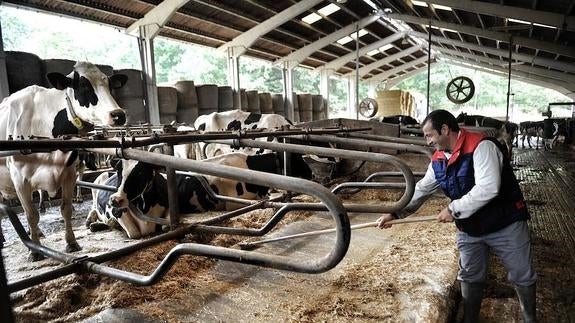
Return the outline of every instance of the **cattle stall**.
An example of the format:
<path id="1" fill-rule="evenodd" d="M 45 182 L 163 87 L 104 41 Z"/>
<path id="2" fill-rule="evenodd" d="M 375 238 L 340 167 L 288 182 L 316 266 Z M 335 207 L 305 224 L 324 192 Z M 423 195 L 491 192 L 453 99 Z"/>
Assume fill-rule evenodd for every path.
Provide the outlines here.
<path id="1" fill-rule="evenodd" d="M 159 136 L 155 135 L 144 139 L 133 137 L 129 140 L 123 136 L 115 140 L 103 139 L 99 136 L 90 140 L 23 140 L 4 142 L 6 149 L 31 152 L 35 149 L 44 150 L 55 147 L 62 149 L 81 148 L 102 152 L 104 148 L 93 147 L 114 147 L 111 152 L 116 155 L 158 163 L 172 168 L 179 168 L 204 173 L 238 178 L 289 190 L 303 192 L 310 196 L 315 196 L 319 203 L 285 203 L 270 201 L 268 205 L 280 210 L 270 221 L 266 228 L 258 230 L 210 228 L 209 224 L 218 223 L 212 219 L 204 220 L 205 224 L 197 223 L 188 226 L 131 246 L 93 257 L 76 257 L 30 242 L 19 220 L 9 209 L 3 208 L 22 241 L 29 248 L 62 262 L 65 266 L 29 279 L 24 279 L 7 285 L 6 291 L 10 293 L 75 272 L 89 271 L 103 274 L 122 280 L 144 285 L 153 283 L 173 265 L 178 253 L 189 253 L 210 254 L 217 258 L 237 261 L 303 272 L 321 272 L 336 265 L 345 254 L 346 244 L 346 234 L 349 238 L 349 223 L 345 217 L 348 210 L 356 212 L 386 212 L 403 207 L 411 197 L 413 190 L 413 178 L 410 169 L 394 157 L 382 154 L 363 152 L 353 152 L 340 149 L 307 146 L 295 147 L 298 145 L 289 144 L 290 149 L 343 158 L 365 159 L 380 163 L 391 163 L 398 167 L 406 182 L 402 185 L 394 183 L 387 186 L 406 189 L 397 203 L 386 206 L 363 206 L 358 203 L 340 205 L 339 199 L 334 199 L 332 193 L 315 183 L 292 178 L 271 176 L 259 177 L 236 170 L 216 169 L 212 167 L 205 167 L 202 163 L 189 160 L 179 160 L 175 157 L 165 156 L 135 149 L 134 147 L 155 144 L 164 140 L 174 142 L 187 140 L 176 135 Z M 212 249 L 205 246 L 185 246 L 179 247 L 169 254 L 151 276 L 143 276 L 111 268 L 100 264 L 157 242 L 172 239 L 203 227 L 204 231 L 250 235 L 262 235 L 271 230 L 275 224 L 288 212 L 293 209 L 305 209 L 319 211 L 330 211 L 335 214 L 337 238 L 334 249 L 317 263 L 306 261 L 302 264 L 286 259 L 267 258 L 256 253 L 235 250 L 223 251 L 218 248 Z M 298 133 L 296 129 L 288 134 L 292 136 L 304 134 L 314 136 L 322 131 L 306 130 Z M 352 188 L 376 185 L 358 182 L 351 184 Z M 219 135 L 207 135 L 204 139 L 226 137 Z M 215 217 L 221 219 L 237 216 L 236 214 Z M 378 183 L 379 188 L 385 188 L 387 183 Z M 250 134 L 241 134 L 242 138 L 249 138 Z M 228 134 L 228 139 L 238 136 Z M 289 135 L 281 132 L 273 135 Z M 246 140 L 235 138 L 240 142 Z M 332 128 L 329 132 L 335 133 Z M 271 134 L 258 134 L 262 136 Z"/>

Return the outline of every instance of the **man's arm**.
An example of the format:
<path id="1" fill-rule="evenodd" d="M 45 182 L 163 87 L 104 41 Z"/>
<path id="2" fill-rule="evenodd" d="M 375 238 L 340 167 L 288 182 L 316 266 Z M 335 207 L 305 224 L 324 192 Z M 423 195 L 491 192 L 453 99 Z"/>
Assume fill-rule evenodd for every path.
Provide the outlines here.
<path id="1" fill-rule="evenodd" d="M 483 140 L 477 147 L 473 155 L 473 161 L 475 185 L 468 193 L 459 199 L 452 201 L 449 205 L 449 209 L 453 217 L 457 219 L 464 219 L 469 217 L 498 195 L 501 184 L 501 176 L 503 165 L 503 157 L 502 153 L 495 143 L 488 140 Z"/>
<path id="2" fill-rule="evenodd" d="M 439 188 L 439 185 L 435 178 L 435 175 L 430 162 L 423 178 L 416 183 L 414 194 L 411 200 L 405 208 L 394 213 L 397 218 L 404 218 L 412 214 L 419 209 L 424 202 Z"/>

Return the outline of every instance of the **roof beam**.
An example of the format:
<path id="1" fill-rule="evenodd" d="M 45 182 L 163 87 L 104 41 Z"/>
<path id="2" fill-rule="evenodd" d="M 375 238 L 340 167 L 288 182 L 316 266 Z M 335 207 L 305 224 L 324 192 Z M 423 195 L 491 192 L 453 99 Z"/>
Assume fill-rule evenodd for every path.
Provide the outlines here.
<path id="1" fill-rule="evenodd" d="M 224 44 L 217 48 L 219 51 L 225 51 L 229 48 L 238 47 L 242 47 L 241 53 L 234 51 L 235 54 L 242 54 L 260 37 L 266 34 L 272 30 L 311 8 L 321 2 L 323 0 L 304 0 L 293 5 L 263 22 L 258 24 L 252 28 L 236 37 L 231 41 Z"/>
<path id="2" fill-rule="evenodd" d="M 524 62 L 553 68 L 559 70 L 575 73 L 575 64 L 566 63 L 551 59 L 542 58 L 525 54 L 518 53 L 514 53 L 513 58 Z M 465 42 L 457 41 L 458 40 L 444 38 L 432 35 L 431 40 L 437 42 L 452 45 L 481 52 L 503 57 L 508 57 L 509 53 L 508 50 L 497 49 Z M 427 39 L 428 35 L 423 33 L 413 31 L 408 34 L 423 39 Z"/>
<path id="3" fill-rule="evenodd" d="M 527 73 L 517 71 L 512 74 L 511 78 L 521 78 L 529 80 L 533 82 L 540 82 L 548 84 L 548 88 L 550 83 L 556 86 L 561 87 L 565 90 L 560 92 L 564 93 L 575 92 L 575 85 L 565 82 L 538 76 Z M 480 66 L 480 67 L 496 71 L 506 75 L 507 76 L 508 70 L 505 68 L 495 66 L 475 61 L 473 61 L 449 55 L 443 56 L 451 60 L 458 61 L 464 63 L 474 66 Z"/>
<path id="4" fill-rule="evenodd" d="M 420 64 L 426 64 L 428 56 L 424 56 L 419 58 L 401 65 L 386 71 L 371 78 L 367 79 L 369 81 L 383 81 L 389 77 L 389 76 L 393 75 Z"/>
<path id="5" fill-rule="evenodd" d="M 384 65 L 392 62 L 406 56 L 410 55 L 415 52 L 422 49 L 422 45 L 416 45 L 418 46 L 413 46 L 405 50 L 399 52 L 367 65 L 360 68 L 357 70 L 361 78 L 371 71 Z M 343 75 L 346 76 L 350 76 L 356 73 L 355 70 Z"/>
<path id="6" fill-rule="evenodd" d="M 126 30 L 127 33 L 131 33 L 138 32 L 140 26 L 151 26 L 149 37 L 152 38 L 156 36 L 162 27 L 166 24 L 179 8 L 186 4 L 189 0 L 165 0 L 159 4 L 147 13 L 146 13 L 144 17 L 138 20 L 129 26 Z"/>
<path id="7" fill-rule="evenodd" d="M 294 62 L 299 63 L 312 54 L 320 49 L 325 47 L 350 34 L 357 29 L 360 29 L 372 23 L 380 18 L 380 14 L 376 13 L 360 20 L 336 31 L 322 38 L 317 41 L 307 45 L 274 62 L 274 65 L 282 65 L 288 62 Z M 359 42 L 359 39 L 355 40 Z"/>
<path id="8" fill-rule="evenodd" d="M 536 49 L 548 52 L 562 55 L 570 57 L 575 57 L 575 48 L 570 46 L 562 46 L 551 42 L 532 39 L 517 36 L 513 36 L 513 44 Z M 476 35 L 481 37 L 505 42 L 509 42 L 510 34 L 501 32 L 486 30 L 479 28 L 462 25 L 435 20 L 431 20 L 432 25 L 442 28 L 457 30 L 464 33 L 472 35 Z M 423 25 L 427 25 L 430 23 L 430 19 L 421 18 L 409 15 L 390 13 L 387 17 L 410 23 Z"/>
<path id="9" fill-rule="evenodd" d="M 386 90 L 387 89 L 391 88 L 406 79 L 421 73 L 427 71 L 427 63 L 425 66 L 419 67 L 402 75 L 389 80 L 387 82 L 385 85 Z M 431 64 L 435 64 L 437 62 L 431 62 Z"/>
<path id="10" fill-rule="evenodd" d="M 555 27 L 562 30 L 575 31 L 575 17 L 564 14 L 560 14 L 544 11 L 504 5 L 494 4 L 482 1 L 460 0 L 432 0 L 430 1 L 425 1 L 434 4 L 444 5 L 456 9 L 493 16 L 516 19 Z"/>
<path id="11" fill-rule="evenodd" d="M 529 74 L 533 74 L 562 81 L 567 81 L 571 83 L 575 84 L 575 76 L 564 73 L 536 67 L 517 65 L 512 66 L 513 72 L 521 71 Z M 466 58 L 473 59 L 477 60 L 481 62 L 498 66 L 507 66 L 508 62 L 496 59 L 489 58 L 455 50 L 445 49 L 439 49 L 438 51 L 444 54 L 454 55 L 458 55 Z"/>
<path id="12" fill-rule="evenodd" d="M 401 32 L 402 33 L 395 33 L 385 38 L 363 47 L 359 49 L 359 56 L 362 56 L 373 50 L 395 41 L 403 37 L 404 37 L 405 33 Z M 336 70 L 343 66 L 347 63 L 354 60 L 357 56 L 357 54 L 355 51 L 329 62 L 326 64 L 315 69 L 331 69 Z"/>

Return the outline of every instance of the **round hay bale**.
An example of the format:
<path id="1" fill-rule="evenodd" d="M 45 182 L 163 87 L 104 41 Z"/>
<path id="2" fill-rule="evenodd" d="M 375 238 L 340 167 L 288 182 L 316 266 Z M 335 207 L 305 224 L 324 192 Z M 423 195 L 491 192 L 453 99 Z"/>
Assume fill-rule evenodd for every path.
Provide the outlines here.
<path id="1" fill-rule="evenodd" d="M 118 98 L 117 101 L 122 108 L 126 110 L 127 119 L 126 124 L 130 125 L 134 125 L 143 123 L 147 123 L 148 117 L 144 106 L 144 102 L 142 98 L 132 97 L 126 97 L 122 98 Z"/>
<path id="2" fill-rule="evenodd" d="M 321 113 L 323 110 L 323 106 L 324 102 L 323 97 L 322 95 L 312 95 L 312 116 L 313 120 L 319 120 L 323 119 Z"/>
<path id="3" fill-rule="evenodd" d="M 300 121 L 300 112 L 298 98 L 297 94 L 294 92 L 292 92 L 292 97 L 293 109 L 294 113 L 293 118 L 295 120 L 291 120 L 295 123 L 299 123 Z"/>
<path id="4" fill-rule="evenodd" d="M 241 109 L 241 105 L 240 101 L 241 97 L 241 91 L 233 90 L 232 99 L 233 97 L 233 109 Z"/>
<path id="5" fill-rule="evenodd" d="M 218 87 L 218 111 L 222 112 L 223 111 L 227 111 L 232 110 L 234 105 L 233 98 L 233 91 L 231 87 L 232 86 L 222 86 Z"/>
<path id="6" fill-rule="evenodd" d="M 312 121 L 313 114 L 312 105 L 312 95 L 307 93 L 303 93 L 298 95 L 298 103 L 299 107 L 300 121 L 305 122 Z"/>
<path id="7" fill-rule="evenodd" d="M 247 111 L 255 113 L 261 113 L 259 97 L 258 92 L 257 90 L 250 90 L 246 91 L 248 107 L 247 105 Z"/>
<path id="8" fill-rule="evenodd" d="M 320 113 L 321 119 L 328 119 L 328 102 L 327 98 L 323 98 L 323 108 L 321 112 Z"/>
<path id="9" fill-rule="evenodd" d="M 37 55 L 25 52 L 13 51 L 5 51 L 6 63 L 6 69 L 8 82 L 9 92 L 13 93 L 32 85 L 37 85 L 44 86 L 44 68 L 41 60 Z"/>
<path id="10" fill-rule="evenodd" d="M 272 97 L 272 108 L 275 114 L 279 114 L 280 115 L 285 116 L 285 108 L 284 103 L 285 105 L 283 94 L 273 94 Z"/>
<path id="11" fill-rule="evenodd" d="M 96 64 L 96 67 L 103 73 L 108 76 L 110 76 L 114 74 L 114 70 L 112 66 L 108 65 L 104 65 Z"/>
<path id="12" fill-rule="evenodd" d="M 261 112 L 267 114 L 274 114 L 272 102 L 272 97 L 270 93 L 265 92 L 263 93 L 259 93 L 259 104 Z"/>
<path id="13" fill-rule="evenodd" d="M 218 86 L 213 84 L 206 84 L 202 85 L 196 86 L 196 90 L 198 102 L 199 115 L 204 115 L 218 110 Z"/>
<path id="14" fill-rule="evenodd" d="M 160 123 L 163 124 L 171 124 L 172 122 L 176 122 L 177 116 L 177 114 L 175 113 L 162 113 L 161 111 L 160 116 Z"/>
<path id="15" fill-rule="evenodd" d="M 118 89 L 113 89 L 113 95 L 117 98 L 135 98 L 144 99 L 144 86 L 143 75 L 142 71 L 135 69 L 121 69 L 119 70 L 114 70 L 114 74 L 120 74 L 127 75 L 128 79 L 125 85 Z"/>
<path id="16" fill-rule="evenodd" d="M 47 88 L 52 88 L 52 86 L 47 78 L 47 74 L 50 73 L 57 72 L 62 74 L 67 75 L 72 72 L 75 64 L 75 61 L 64 59 L 46 59 L 42 61 L 44 68 L 44 83 Z"/>
<path id="17" fill-rule="evenodd" d="M 177 90 L 172 87 L 166 87 L 162 86 L 157 88 L 158 92 L 158 99 L 159 109 L 160 115 L 164 114 L 177 115 Z"/>
<path id="18" fill-rule="evenodd" d="M 177 111 L 177 121 L 189 124 L 192 124 L 198 116 L 199 113 L 198 108 L 198 103 L 196 89 L 194 81 L 186 80 L 177 81 L 174 86 L 177 92 L 177 98 L 178 102 Z"/>
<path id="19" fill-rule="evenodd" d="M 190 109 L 178 110 L 177 113 L 177 122 L 182 122 L 187 124 L 192 125 L 199 115 L 199 111 L 197 107 L 194 109 Z"/>
<path id="20" fill-rule="evenodd" d="M 242 112 L 243 111 L 248 111 L 248 100 L 247 93 L 245 89 L 241 89 L 240 92 L 240 96 L 241 100 L 240 104 Z"/>

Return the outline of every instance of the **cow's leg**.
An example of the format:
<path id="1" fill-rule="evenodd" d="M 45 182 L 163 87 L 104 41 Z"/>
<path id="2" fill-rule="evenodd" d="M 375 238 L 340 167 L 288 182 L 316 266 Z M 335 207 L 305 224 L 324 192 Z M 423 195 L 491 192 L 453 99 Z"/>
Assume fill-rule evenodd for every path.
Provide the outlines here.
<path id="1" fill-rule="evenodd" d="M 26 215 L 29 228 L 29 232 L 30 238 L 34 243 L 40 244 L 39 237 L 40 239 L 40 231 L 38 226 L 39 222 L 39 215 L 38 210 L 34 207 L 32 198 L 32 194 L 33 190 L 27 181 L 24 181 L 17 176 L 12 177 L 17 195 L 24 211 Z M 29 258 L 32 261 L 38 261 L 44 259 L 44 256 L 36 252 L 30 251 Z"/>
<path id="2" fill-rule="evenodd" d="M 83 179 L 83 175 L 86 167 L 85 166 L 83 162 L 82 163 L 81 161 L 77 167 L 77 176 L 76 181 L 82 181 Z M 76 185 L 75 186 L 76 193 L 73 200 L 75 203 L 79 203 L 83 202 L 82 189 L 82 188 Z"/>
<path id="3" fill-rule="evenodd" d="M 66 252 L 73 252 L 81 250 L 81 248 L 77 242 L 72 228 L 72 216 L 73 214 L 72 201 L 75 184 L 72 180 L 69 182 L 65 182 L 62 186 L 62 200 L 60 208 L 61 214 L 64 220 L 65 230 L 65 240 L 67 244 L 66 248 Z"/>

